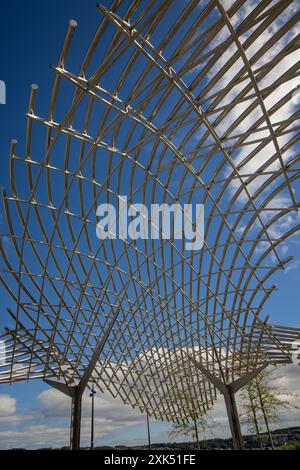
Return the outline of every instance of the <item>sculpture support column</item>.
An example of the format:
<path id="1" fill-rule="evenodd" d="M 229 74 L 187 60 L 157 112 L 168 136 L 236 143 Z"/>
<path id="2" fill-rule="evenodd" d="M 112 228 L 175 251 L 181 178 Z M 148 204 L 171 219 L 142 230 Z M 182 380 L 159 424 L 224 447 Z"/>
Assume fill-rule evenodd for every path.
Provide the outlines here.
<path id="1" fill-rule="evenodd" d="M 71 406 L 70 445 L 70 450 L 76 450 L 80 449 L 80 435 L 81 417 L 82 395 L 82 391 L 75 383 L 71 381 L 67 384 L 68 383 L 57 382 L 50 379 L 43 379 L 47 384 L 58 390 L 71 398 Z"/>
<path id="2" fill-rule="evenodd" d="M 107 328 L 103 335 L 100 339 L 94 351 L 86 368 L 77 385 L 76 385 L 72 375 L 68 369 L 68 365 L 60 364 L 59 363 L 62 375 L 65 381 L 64 383 L 55 381 L 48 379 L 44 379 L 45 382 L 55 388 L 72 398 L 71 411 L 70 447 L 72 451 L 80 449 L 80 438 L 81 414 L 82 396 L 86 388 L 99 359 L 101 352 L 102 352 L 108 337 L 113 327 L 120 310 L 116 310 L 113 317 L 109 323 Z"/>
<path id="3" fill-rule="evenodd" d="M 233 443 L 234 450 L 244 450 L 244 443 L 241 431 L 239 417 L 237 410 L 235 398 L 235 393 L 257 376 L 269 363 L 266 363 L 254 370 L 248 372 L 238 379 L 230 383 L 221 380 L 205 368 L 200 362 L 196 361 L 193 357 L 189 356 L 190 361 L 194 364 L 196 368 L 200 370 L 203 375 L 223 394 L 225 402 Z"/>
<path id="4" fill-rule="evenodd" d="M 70 446 L 71 450 L 78 450 L 80 447 L 80 437 L 81 417 L 82 395 L 78 387 L 77 386 L 73 388 L 72 398 L 71 411 L 71 417 L 70 440 Z"/>
<path id="5" fill-rule="evenodd" d="M 239 417 L 236 405 L 235 396 L 231 389 L 230 385 L 226 385 L 225 389 L 223 392 L 229 422 L 233 443 L 234 449 L 239 450 L 244 450 L 244 443 L 241 431 Z"/>

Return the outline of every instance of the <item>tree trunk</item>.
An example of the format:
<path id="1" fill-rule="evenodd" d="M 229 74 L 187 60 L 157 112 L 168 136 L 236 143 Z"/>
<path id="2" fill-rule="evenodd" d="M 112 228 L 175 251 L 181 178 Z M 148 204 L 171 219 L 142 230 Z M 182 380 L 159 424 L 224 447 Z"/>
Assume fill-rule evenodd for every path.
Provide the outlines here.
<path id="1" fill-rule="evenodd" d="M 260 402 L 261 408 L 263 415 L 265 423 L 269 437 L 272 449 L 273 450 L 275 450 L 273 438 L 271 431 L 269 427 L 268 420 L 265 410 L 264 404 L 259 384 L 257 384 L 257 389 Z"/>
<path id="2" fill-rule="evenodd" d="M 261 450 L 263 450 L 263 446 L 259 428 L 257 417 L 256 413 L 254 400 L 250 390 L 248 390 L 249 397 L 250 401 L 251 408 L 253 416 L 253 419 L 255 427 L 257 440 L 260 446 Z"/>

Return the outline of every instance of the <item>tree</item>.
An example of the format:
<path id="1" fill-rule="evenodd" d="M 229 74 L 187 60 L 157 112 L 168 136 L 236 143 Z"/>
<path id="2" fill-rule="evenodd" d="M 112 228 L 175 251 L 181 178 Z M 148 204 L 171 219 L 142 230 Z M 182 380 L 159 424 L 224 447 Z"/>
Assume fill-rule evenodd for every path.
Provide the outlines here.
<path id="1" fill-rule="evenodd" d="M 261 372 L 242 390 L 241 395 L 242 406 L 246 419 L 247 424 L 250 431 L 256 434 L 260 447 L 263 448 L 261 436 L 262 426 L 265 425 L 269 438 L 272 449 L 274 449 L 274 442 L 271 429 L 271 425 L 278 420 L 279 414 L 281 410 L 291 407 L 291 403 L 289 401 L 281 399 L 272 384 L 273 381 L 280 377 L 274 375 L 275 368 L 270 369 L 266 369 Z"/>
<path id="2" fill-rule="evenodd" d="M 256 386 L 252 380 L 241 392 L 242 407 L 243 407 L 247 425 L 250 432 L 256 435 L 260 448 L 263 449 L 262 441 L 260 433 L 261 431 L 261 426 L 259 420 L 259 413 L 260 407 L 257 399 L 256 398 L 257 393 Z"/>
<path id="3" fill-rule="evenodd" d="M 199 431 L 204 432 L 207 426 L 207 421 L 201 416 L 197 418 L 196 414 L 191 413 L 189 420 L 185 422 L 174 423 L 170 433 L 171 436 L 180 436 L 189 437 L 196 442 L 197 449 L 200 449 L 199 436 Z"/>
<path id="4" fill-rule="evenodd" d="M 183 394 L 182 398 L 185 402 L 188 410 L 188 417 L 187 421 L 182 422 L 174 423 L 170 433 L 171 436 L 178 436 L 191 437 L 195 442 L 198 449 L 200 449 L 199 438 L 199 431 L 204 432 L 207 426 L 207 422 L 203 416 L 199 415 L 196 410 L 196 406 L 193 398 L 188 395 Z"/>

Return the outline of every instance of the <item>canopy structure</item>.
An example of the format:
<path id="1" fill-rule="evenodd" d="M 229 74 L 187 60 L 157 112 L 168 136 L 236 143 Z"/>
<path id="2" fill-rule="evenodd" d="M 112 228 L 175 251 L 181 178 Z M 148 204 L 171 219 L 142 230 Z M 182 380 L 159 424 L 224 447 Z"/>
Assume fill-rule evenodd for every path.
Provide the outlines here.
<path id="1" fill-rule="evenodd" d="M 55 76 L 48 111 L 38 112 L 38 86 L 32 85 L 27 115 L 26 144 L 19 147 L 13 140 L 10 155 L 10 189 L 2 193 L 7 226 L 1 244 L 1 282 L 10 296 L 6 329 L 1 338 L 6 340 L 7 362 L 0 367 L 0 383 L 42 378 L 73 397 L 76 387 L 82 392 L 89 382 L 158 419 L 181 422 L 204 414 L 213 406 L 219 381 L 234 384 L 270 363 L 291 363 L 294 341 L 299 340 L 299 330 L 269 324 L 263 306 L 276 287 L 271 279 L 293 258 L 287 254 L 289 237 L 295 237 L 299 229 L 297 189 L 299 185 L 299 110 L 298 103 L 299 63 L 298 59 L 299 39 L 297 1 L 222 1 L 114 0 L 108 8 L 98 4 L 99 26 L 80 64 L 71 43 L 77 24 L 71 19 L 57 66 L 52 66 Z M 183 239 L 98 239 L 96 233 L 98 204 L 105 203 L 117 204 L 125 195 L 130 208 L 140 204 L 205 204 L 205 235 L 202 250 L 186 251 Z M 73 411 L 80 417 L 80 407 L 74 398 Z"/>

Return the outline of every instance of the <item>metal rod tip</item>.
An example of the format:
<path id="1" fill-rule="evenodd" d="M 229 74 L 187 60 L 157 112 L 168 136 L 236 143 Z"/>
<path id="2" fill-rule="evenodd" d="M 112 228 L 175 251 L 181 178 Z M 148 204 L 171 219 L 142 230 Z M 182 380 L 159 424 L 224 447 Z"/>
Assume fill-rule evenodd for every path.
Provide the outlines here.
<path id="1" fill-rule="evenodd" d="M 38 90 L 39 86 L 35 83 L 34 83 L 32 84 L 31 85 L 31 89 L 34 90 Z"/>
<path id="2" fill-rule="evenodd" d="M 16 139 L 12 139 L 11 141 L 11 145 L 16 145 L 17 144 L 17 140 Z"/>
<path id="3" fill-rule="evenodd" d="M 78 25 L 77 21 L 73 19 L 70 19 L 69 22 L 69 26 L 73 28 L 76 28 Z"/>

